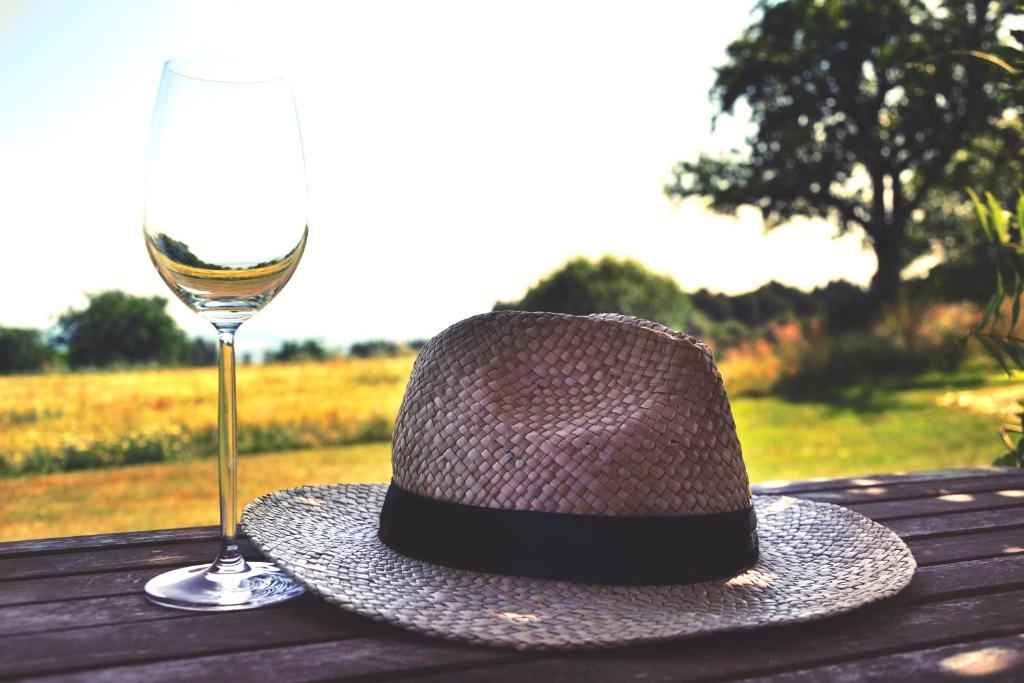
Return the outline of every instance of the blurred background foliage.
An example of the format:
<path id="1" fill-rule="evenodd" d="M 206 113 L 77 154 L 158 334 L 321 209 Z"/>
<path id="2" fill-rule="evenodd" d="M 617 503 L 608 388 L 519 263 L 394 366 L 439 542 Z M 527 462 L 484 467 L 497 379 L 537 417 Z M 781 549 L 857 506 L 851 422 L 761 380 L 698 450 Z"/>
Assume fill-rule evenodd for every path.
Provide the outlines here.
<path id="1" fill-rule="evenodd" d="M 690 299 L 671 278 L 650 272 L 636 261 L 605 257 L 595 262 L 580 258 L 574 259 L 530 288 L 519 302 L 495 304 L 495 310 L 549 311 L 582 315 L 604 312 L 619 312 L 658 322 L 678 330 L 702 331 L 701 320 Z"/>

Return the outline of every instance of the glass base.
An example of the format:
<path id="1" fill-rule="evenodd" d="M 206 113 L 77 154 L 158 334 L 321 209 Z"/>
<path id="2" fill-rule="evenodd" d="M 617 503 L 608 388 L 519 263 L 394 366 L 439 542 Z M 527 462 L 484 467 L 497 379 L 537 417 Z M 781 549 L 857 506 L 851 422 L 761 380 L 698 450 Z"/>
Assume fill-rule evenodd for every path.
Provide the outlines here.
<path id="1" fill-rule="evenodd" d="M 302 595 L 304 588 L 269 562 L 243 562 L 237 571 L 211 571 L 217 565 L 198 565 L 176 569 L 159 575 L 147 582 L 145 592 L 149 600 L 159 605 L 178 609 L 200 611 L 221 611 L 251 609 L 278 603 Z"/>

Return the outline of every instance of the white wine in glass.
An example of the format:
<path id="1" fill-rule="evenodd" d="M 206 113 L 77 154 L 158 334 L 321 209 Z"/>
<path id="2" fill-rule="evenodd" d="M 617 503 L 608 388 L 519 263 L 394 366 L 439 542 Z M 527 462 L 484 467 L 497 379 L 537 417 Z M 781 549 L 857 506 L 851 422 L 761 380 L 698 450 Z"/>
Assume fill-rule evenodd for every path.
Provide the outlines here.
<path id="1" fill-rule="evenodd" d="M 150 580 L 144 588 L 149 599 L 164 606 L 195 610 L 227 610 L 253 608 L 286 600 L 303 593 L 301 586 L 268 562 L 246 562 L 237 544 L 237 468 L 234 334 L 242 323 L 264 307 L 286 285 L 301 259 L 307 240 L 307 188 L 301 138 L 292 91 L 285 79 L 252 62 L 223 58 L 195 57 L 169 60 L 164 67 L 151 126 L 147 158 L 144 224 L 145 245 L 160 276 L 183 302 L 215 327 L 219 341 L 219 469 L 221 548 L 213 563 L 168 571 Z"/>

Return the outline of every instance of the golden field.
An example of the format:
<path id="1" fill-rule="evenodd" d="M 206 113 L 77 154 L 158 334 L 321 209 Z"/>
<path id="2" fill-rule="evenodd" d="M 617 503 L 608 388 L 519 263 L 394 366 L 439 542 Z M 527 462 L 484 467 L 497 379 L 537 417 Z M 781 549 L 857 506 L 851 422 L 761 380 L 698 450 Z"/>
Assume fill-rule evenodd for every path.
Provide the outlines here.
<path id="1" fill-rule="evenodd" d="M 210 367 L 0 377 L 0 474 L 36 474 L 138 463 L 182 460 L 217 453 L 217 371 Z M 397 358 L 341 359 L 326 362 L 238 367 L 237 378 L 240 453 L 255 453 L 387 440 L 414 360 L 412 355 Z"/>
<path id="2" fill-rule="evenodd" d="M 0 450 L 8 475 L 0 478 L 0 540 L 216 524 L 218 515 L 216 461 L 207 457 L 216 454 L 216 370 L 211 368 L 0 377 Z M 776 395 L 743 395 L 741 381 L 754 382 L 726 360 L 723 369 L 750 478 L 757 481 L 985 465 L 1001 454 L 999 410 L 978 410 L 983 399 L 1024 396 L 1024 384 L 985 370 L 925 375 L 904 381 L 850 386 L 826 400 L 790 400 Z M 241 459 L 239 467 L 240 501 L 283 487 L 314 483 L 386 481 L 390 478 L 390 433 L 414 359 L 407 358 L 349 359 L 304 364 L 239 367 L 238 376 Z"/>
<path id="3" fill-rule="evenodd" d="M 210 525 L 218 524 L 218 484 L 216 458 L 197 461 L 124 466 L 113 470 L 96 470 L 0 479 L 0 541 L 138 530 Z M 241 456 L 238 471 L 239 501 L 244 502 L 269 491 L 300 485 L 342 482 L 356 483 L 385 482 L 390 479 L 390 443 L 375 443 L 273 454 Z"/>

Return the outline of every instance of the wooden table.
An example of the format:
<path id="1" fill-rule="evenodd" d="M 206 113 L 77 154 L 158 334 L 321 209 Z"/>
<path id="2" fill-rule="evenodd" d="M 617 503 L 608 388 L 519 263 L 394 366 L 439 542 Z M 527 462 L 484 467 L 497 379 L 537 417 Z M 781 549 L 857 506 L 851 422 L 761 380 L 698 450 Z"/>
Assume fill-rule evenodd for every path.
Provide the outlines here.
<path id="1" fill-rule="evenodd" d="M 162 569 L 209 560 L 216 546 L 215 529 L 202 528 L 0 543 L 0 678 L 51 676 L 64 680 L 237 680 L 412 679 L 433 681 L 558 680 L 616 681 L 823 680 L 1024 680 L 1024 471 L 975 469 L 802 482 L 755 487 L 759 493 L 782 493 L 846 505 L 891 527 L 909 543 L 920 566 L 912 585 L 896 598 L 846 615 L 811 624 L 599 653 L 565 654 L 528 654 L 452 644 L 407 633 L 347 613 L 307 596 L 285 605 L 256 611 L 201 614 L 162 609 L 148 603 L 142 595 L 143 582 Z"/>

